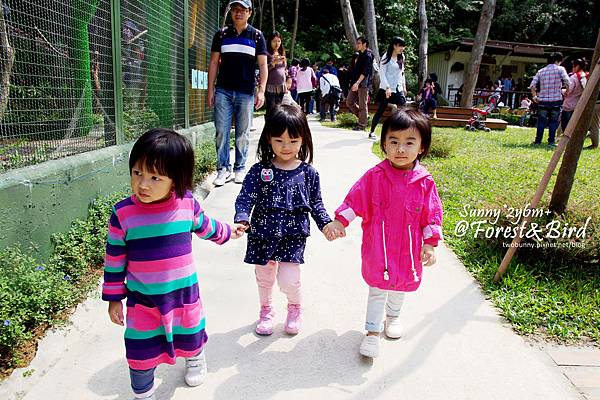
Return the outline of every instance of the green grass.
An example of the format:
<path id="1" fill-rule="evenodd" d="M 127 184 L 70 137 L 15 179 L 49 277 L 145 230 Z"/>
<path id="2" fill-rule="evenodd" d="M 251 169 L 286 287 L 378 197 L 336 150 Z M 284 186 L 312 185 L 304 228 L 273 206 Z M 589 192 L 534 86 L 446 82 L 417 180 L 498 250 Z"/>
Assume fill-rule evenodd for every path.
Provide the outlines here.
<path id="1" fill-rule="evenodd" d="M 593 342 L 600 344 L 600 215 L 600 176 L 599 171 L 600 151 L 583 150 L 567 211 L 561 216 L 544 215 L 533 220 L 541 225 L 556 220 L 578 227 L 584 226 L 586 219 L 591 216 L 585 239 L 545 239 L 543 243 L 555 243 L 555 248 L 520 248 L 502 281 L 497 284 L 493 282 L 493 277 L 512 239 L 487 239 L 470 229 L 462 238 L 454 232 L 460 220 L 472 222 L 483 218 L 462 216 L 465 205 L 482 210 L 500 209 L 502 216 L 495 226 L 511 226 L 504 206 L 522 209 L 531 199 L 552 155 L 553 148 L 529 146 L 535 135 L 534 129 L 510 128 L 506 131 L 468 132 L 459 128 L 433 128 L 432 156 L 422 160 L 434 177 L 444 204 L 444 232 L 446 241 L 480 284 L 486 294 L 520 334 L 539 335 L 549 339 L 575 343 Z M 547 208 L 558 167 L 538 207 Z M 379 143 L 375 143 L 372 150 L 382 158 Z M 571 247 L 574 242 L 583 247 Z M 537 243 L 523 240 L 533 245 Z"/>

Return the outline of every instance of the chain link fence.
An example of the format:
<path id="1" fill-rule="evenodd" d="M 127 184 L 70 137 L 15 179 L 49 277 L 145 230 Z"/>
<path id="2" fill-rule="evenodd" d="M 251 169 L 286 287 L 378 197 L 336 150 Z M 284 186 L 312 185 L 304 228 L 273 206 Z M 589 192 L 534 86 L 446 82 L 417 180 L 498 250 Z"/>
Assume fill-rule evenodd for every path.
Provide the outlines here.
<path id="1" fill-rule="evenodd" d="M 207 72 L 212 34 L 218 29 L 218 0 L 69 0 L 0 0 L 2 11 L 0 15 L 0 172 L 131 141 L 150 127 L 167 127 L 177 129 L 210 121 L 213 113 L 207 107 L 206 94 Z M 119 48 L 120 54 L 119 65 L 113 65 Z"/>

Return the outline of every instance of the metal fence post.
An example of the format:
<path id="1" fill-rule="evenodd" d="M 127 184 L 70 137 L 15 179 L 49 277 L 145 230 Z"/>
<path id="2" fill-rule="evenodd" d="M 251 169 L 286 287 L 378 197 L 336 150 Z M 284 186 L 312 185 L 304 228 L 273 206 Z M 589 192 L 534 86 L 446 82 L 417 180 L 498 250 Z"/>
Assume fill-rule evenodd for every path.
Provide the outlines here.
<path id="1" fill-rule="evenodd" d="M 111 0 L 111 21 L 113 65 L 114 108 L 114 112 L 116 133 L 116 140 L 118 145 L 125 143 L 125 139 L 123 129 L 123 101 L 122 78 L 121 51 L 121 18 L 120 14 L 121 0 Z"/>
<path id="2" fill-rule="evenodd" d="M 189 0 L 183 0 L 183 15 L 184 33 L 183 37 L 184 55 L 184 96 L 185 124 L 185 128 L 189 128 L 190 124 L 190 88 L 189 86 L 191 81 L 190 77 L 189 58 L 189 47 L 188 47 L 190 32 L 189 22 L 190 18 L 189 4 Z"/>

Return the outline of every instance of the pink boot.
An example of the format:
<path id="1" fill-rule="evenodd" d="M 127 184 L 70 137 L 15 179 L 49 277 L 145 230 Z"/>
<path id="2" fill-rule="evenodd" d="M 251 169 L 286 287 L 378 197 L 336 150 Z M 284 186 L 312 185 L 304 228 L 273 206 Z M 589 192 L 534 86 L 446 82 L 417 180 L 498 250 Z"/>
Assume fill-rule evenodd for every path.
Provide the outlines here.
<path id="1" fill-rule="evenodd" d="M 294 335 L 298 333 L 300 329 L 302 322 L 302 312 L 300 304 L 288 304 L 288 312 L 287 317 L 285 323 L 285 332 L 289 334 Z"/>
<path id="2" fill-rule="evenodd" d="M 259 320 L 255 330 L 257 334 L 265 336 L 271 335 L 273 332 L 273 324 L 274 312 L 271 306 L 262 306 L 259 315 Z"/>

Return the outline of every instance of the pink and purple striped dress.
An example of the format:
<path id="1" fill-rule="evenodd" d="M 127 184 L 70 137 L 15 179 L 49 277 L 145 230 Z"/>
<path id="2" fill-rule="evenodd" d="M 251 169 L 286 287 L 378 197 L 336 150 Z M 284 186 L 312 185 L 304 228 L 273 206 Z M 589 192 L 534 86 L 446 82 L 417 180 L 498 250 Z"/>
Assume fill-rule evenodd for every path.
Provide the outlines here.
<path id="1" fill-rule="evenodd" d="M 207 216 L 191 193 L 187 192 L 183 198 L 177 198 L 173 192 L 169 200 L 160 203 L 146 204 L 139 201 L 134 195 L 117 203 L 110 218 L 106 250 L 102 296 L 104 301 L 120 301 L 126 298 L 127 311 L 125 336 L 126 356 L 130 368 L 140 370 L 150 369 L 162 363 L 175 364 L 177 357 L 192 357 L 199 353 L 207 340 L 205 329 L 205 315 L 199 291 L 196 269 L 192 252 L 192 233 L 221 245 L 230 239 L 231 227 Z"/>

